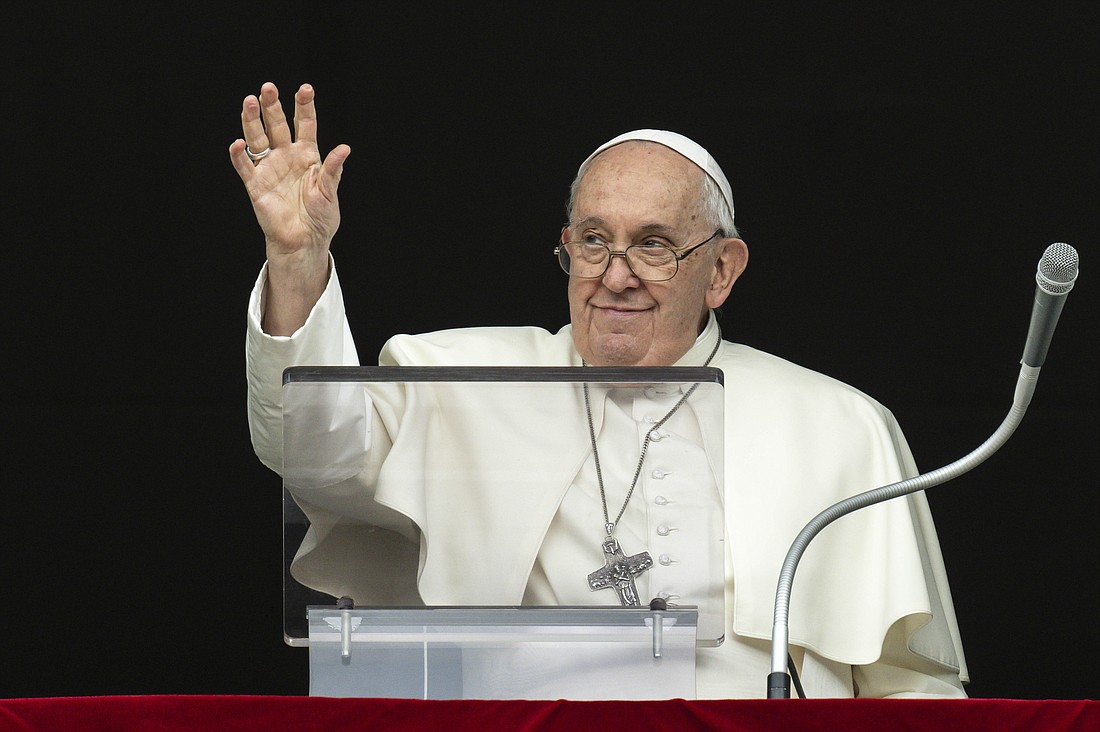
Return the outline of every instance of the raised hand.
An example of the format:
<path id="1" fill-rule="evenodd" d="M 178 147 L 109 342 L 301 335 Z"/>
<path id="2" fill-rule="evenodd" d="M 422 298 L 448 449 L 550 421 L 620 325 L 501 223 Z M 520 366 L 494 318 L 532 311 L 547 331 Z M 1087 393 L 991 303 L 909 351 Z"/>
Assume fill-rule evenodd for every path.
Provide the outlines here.
<path id="1" fill-rule="evenodd" d="M 317 123 L 313 88 L 307 84 L 302 85 L 295 96 L 294 133 L 292 137 L 275 85 L 269 82 L 262 86 L 259 97 L 251 95 L 244 99 L 241 116 L 244 139 L 235 140 L 229 148 L 230 158 L 248 193 L 258 221 L 265 234 L 268 263 L 268 286 L 264 328 L 270 334 L 289 335 L 302 324 L 327 283 L 329 245 L 340 223 L 337 191 L 344 163 L 352 150 L 346 145 L 337 145 L 322 162 L 317 145 Z"/>

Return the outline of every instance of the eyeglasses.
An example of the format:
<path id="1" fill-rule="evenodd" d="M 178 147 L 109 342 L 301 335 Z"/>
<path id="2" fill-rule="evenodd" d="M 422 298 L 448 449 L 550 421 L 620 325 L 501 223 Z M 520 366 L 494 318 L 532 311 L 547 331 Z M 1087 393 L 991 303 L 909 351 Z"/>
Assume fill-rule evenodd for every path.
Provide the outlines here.
<path id="1" fill-rule="evenodd" d="M 613 251 L 608 243 L 593 234 L 584 240 L 560 243 L 554 250 L 563 271 L 570 276 L 586 279 L 601 278 L 609 268 L 612 257 L 622 256 L 633 274 L 643 281 L 655 282 L 671 280 L 677 273 L 679 262 L 703 246 L 711 242 L 722 233 L 722 229 L 718 229 L 704 241 L 679 253 L 666 245 L 654 242 L 630 245 L 624 251 Z"/>

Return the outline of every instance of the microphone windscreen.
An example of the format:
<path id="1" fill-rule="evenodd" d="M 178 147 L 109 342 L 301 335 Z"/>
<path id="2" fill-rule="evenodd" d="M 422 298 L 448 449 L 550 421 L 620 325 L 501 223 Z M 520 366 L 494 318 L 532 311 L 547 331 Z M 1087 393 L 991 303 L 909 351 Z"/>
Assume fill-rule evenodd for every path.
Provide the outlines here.
<path id="1" fill-rule="evenodd" d="M 1039 287 L 1045 292 L 1052 295 L 1063 295 L 1069 292 L 1073 287 L 1078 274 L 1079 256 L 1075 248 L 1069 244 L 1058 242 L 1050 245 L 1045 251 L 1038 266 L 1036 281 Z"/>

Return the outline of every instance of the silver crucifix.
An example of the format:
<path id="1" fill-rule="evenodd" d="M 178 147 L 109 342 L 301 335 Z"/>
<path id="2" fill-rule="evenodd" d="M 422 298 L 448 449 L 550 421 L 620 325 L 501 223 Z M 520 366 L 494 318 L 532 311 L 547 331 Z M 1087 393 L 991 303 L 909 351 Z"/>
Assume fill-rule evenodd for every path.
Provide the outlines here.
<path id="1" fill-rule="evenodd" d="M 653 565 L 652 556 L 647 551 L 629 557 L 625 556 L 617 541 L 610 537 L 602 543 L 606 566 L 588 575 L 588 583 L 592 591 L 613 587 L 617 593 L 622 606 L 640 606 L 635 578 Z"/>

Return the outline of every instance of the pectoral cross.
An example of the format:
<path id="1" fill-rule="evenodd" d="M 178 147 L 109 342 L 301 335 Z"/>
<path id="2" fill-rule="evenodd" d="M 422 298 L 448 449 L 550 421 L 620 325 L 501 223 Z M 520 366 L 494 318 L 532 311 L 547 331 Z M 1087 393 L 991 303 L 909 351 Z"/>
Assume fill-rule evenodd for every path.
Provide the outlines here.
<path id="1" fill-rule="evenodd" d="M 588 575 L 588 582 L 591 589 L 596 590 L 613 587 L 617 593 L 622 606 L 640 606 L 635 577 L 653 566 L 652 556 L 647 551 L 629 557 L 625 556 L 618 543 L 614 538 L 608 537 L 602 544 L 606 566 Z"/>

